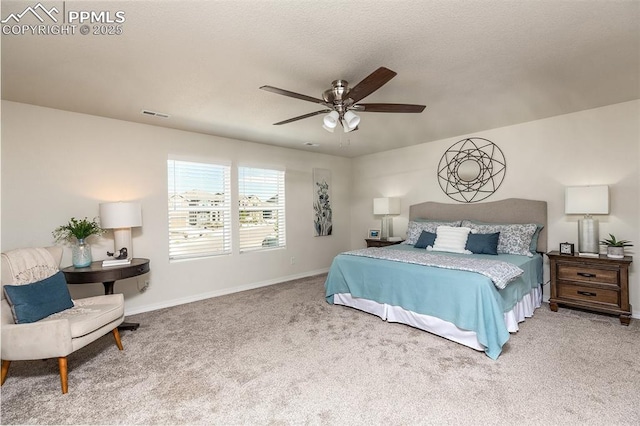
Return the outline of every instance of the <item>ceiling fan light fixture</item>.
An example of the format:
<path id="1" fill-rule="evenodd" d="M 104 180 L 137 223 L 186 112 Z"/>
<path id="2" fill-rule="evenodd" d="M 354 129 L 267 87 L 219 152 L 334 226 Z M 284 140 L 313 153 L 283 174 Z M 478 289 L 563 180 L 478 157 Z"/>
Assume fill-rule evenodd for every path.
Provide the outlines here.
<path id="1" fill-rule="evenodd" d="M 333 133 L 335 128 L 335 126 L 333 127 L 329 127 L 324 124 L 322 125 L 323 129 L 324 129 L 331 133 Z"/>
<path id="2" fill-rule="evenodd" d="M 349 127 L 345 121 L 343 121 L 343 129 L 345 133 L 347 133 L 355 130 L 357 128 L 353 127 L 354 128 Z"/>
<path id="3" fill-rule="evenodd" d="M 335 111 L 332 111 L 324 117 L 323 121 L 324 125 L 323 127 L 327 127 L 331 129 L 333 129 L 336 127 L 338 122 L 339 116 L 338 112 L 334 110 Z"/>
<path id="4" fill-rule="evenodd" d="M 347 124 L 345 126 L 350 128 L 348 129 L 355 129 L 358 125 L 360 121 L 360 117 L 351 111 L 347 111 L 344 115 L 343 125 Z"/>

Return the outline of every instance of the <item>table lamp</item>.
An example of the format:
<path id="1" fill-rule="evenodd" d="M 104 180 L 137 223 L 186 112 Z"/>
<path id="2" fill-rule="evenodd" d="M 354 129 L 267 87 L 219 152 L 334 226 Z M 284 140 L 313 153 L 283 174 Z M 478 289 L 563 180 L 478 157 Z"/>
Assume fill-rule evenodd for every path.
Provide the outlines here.
<path id="1" fill-rule="evenodd" d="M 142 225 L 141 206 L 139 202 L 110 202 L 108 203 L 101 203 L 99 207 L 101 224 L 101 227 L 105 229 L 113 229 L 114 237 L 114 258 L 133 258 L 131 231 L 131 227 L 138 227 Z M 124 253 L 121 249 L 126 249 Z"/>
<path id="2" fill-rule="evenodd" d="M 592 217 L 593 214 L 609 214 L 609 199 L 608 186 L 604 185 L 598 186 L 589 186 L 567 187 L 565 193 L 565 214 L 584 214 L 584 217 L 578 221 L 578 247 L 579 255 L 586 256 L 599 256 L 599 227 L 598 220 Z"/>
<path id="3" fill-rule="evenodd" d="M 393 235 L 393 223 L 391 215 L 395 215 L 400 214 L 400 198 L 374 198 L 374 215 L 385 215 L 381 220 L 381 240 L 386 240 Z"/>

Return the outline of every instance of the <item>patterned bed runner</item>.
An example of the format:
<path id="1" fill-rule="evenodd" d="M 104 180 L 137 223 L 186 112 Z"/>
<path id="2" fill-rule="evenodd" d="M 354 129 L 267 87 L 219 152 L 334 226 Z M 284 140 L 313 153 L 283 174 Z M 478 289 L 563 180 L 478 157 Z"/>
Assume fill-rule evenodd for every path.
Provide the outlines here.
<path id="1" fill-rule="evenodd" d="M 491 279 L 495 286 L 499 289 L 504 289 L 508 283 L 523 274 L 524 270 L 514 265 L 503 261 L 487 259 L 481 259 L 470 257 L 451 256 L 436 254 L 411 251 L 391 250 L 380 248 L 366 248 L 349 251 L 341 254 L 380 259 L 399 262 L 408 263 L 441 268 L 473 272 L 481 274 Z"/>

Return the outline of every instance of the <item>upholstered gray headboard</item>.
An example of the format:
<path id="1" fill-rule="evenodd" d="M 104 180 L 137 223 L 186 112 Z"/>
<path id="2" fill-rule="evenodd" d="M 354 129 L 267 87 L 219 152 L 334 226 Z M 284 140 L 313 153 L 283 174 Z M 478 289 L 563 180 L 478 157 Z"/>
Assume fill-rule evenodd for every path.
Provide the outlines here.
<path id="1" fill-rule="evenodd" d="M 493 202 L 465 204 L 453 204 L 434 202 L 426 202 L 409 206 L 409 220 L 422 219 L 445 220 L 461 220 L 465 219 L 496 223 L 535 223 L 544 226 L 539 235 L 537 246 L 537 252 L 547 252 L 547 202 L 532 200 L 512 198 Z"/>

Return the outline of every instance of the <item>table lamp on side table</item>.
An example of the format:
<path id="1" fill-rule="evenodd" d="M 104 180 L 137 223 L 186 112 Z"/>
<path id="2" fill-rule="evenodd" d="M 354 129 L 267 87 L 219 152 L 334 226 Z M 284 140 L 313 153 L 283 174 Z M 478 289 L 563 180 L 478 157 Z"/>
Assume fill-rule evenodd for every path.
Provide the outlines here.
<path id="1" fill-rule="evenodd" d="M 396 215 L 400 214 L 400 198 L 374 198 L 374 215 L 384 215 L 381 221 L 381 240 L 385 241 L 393 236 L 393 219 L 389 215 Z"/>
<path id="2" fill-rule="evenodd" d="M 598 220 L 592 217 L 591 214 L 604 215 L 609 214 L 609 199 L 608 186 L 604 185 L 590 186 L 567 187 L 565 194 L 565 214 L 584 214 L 584 217 L 578 221 L 578 247 L 579 255 L 597 257 L 599 252 L 599 227 Z"/>
<path id="3" fill-rule="evenodd" d="M 141 206 L 139 202 L 110 202 L 100 204 L 100 213 L 101 227 L 105 229 L 113 229 L 114 233 L 114 258 L 127 259 L 133 258 L 131 231 L 131 227 L 138 227 L 142 226 Z M 125 248 L 125 252 L 121 251 Z"/>

